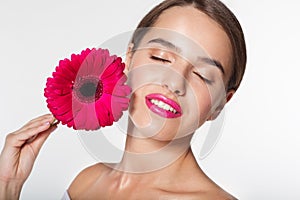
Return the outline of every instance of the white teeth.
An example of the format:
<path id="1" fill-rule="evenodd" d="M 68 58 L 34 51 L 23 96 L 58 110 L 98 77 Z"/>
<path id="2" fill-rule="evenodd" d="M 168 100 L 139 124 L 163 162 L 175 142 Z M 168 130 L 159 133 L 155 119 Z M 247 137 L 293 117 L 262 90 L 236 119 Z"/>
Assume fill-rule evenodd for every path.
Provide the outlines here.
<path id="1" fill-rule="evenodd" d="M 175 115 L 176 111 L 174 108 L 167 104 L 161 101 L 153 99 L 151 99 L 150 102 L 155 105 L 158 106 L 158 107 L 163 109 L 169 111 L 173 112 Z"/>

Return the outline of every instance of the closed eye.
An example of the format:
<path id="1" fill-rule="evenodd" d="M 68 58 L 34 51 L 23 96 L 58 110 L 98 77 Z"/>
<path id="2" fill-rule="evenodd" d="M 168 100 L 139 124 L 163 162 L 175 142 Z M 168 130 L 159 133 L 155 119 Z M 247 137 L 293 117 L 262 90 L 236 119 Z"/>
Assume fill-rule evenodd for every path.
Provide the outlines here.
<path id="1" fill-rule="evenodd" d="M 166 63 L 171 63 L 171 61 L 166 59 L 164 59 L 160 57 L 154 56 L 149 57 L 154 60 L 159 61 L 164 63 L 168 62 Z"/>
<path id="2" fill-rule="evenodd" d="M 201 79 L 208 84 L 210 84 L 210 85 L 214 82 L 204 77 L 200 74 L 197 72 L 192 72 L 199 77 Z"/>

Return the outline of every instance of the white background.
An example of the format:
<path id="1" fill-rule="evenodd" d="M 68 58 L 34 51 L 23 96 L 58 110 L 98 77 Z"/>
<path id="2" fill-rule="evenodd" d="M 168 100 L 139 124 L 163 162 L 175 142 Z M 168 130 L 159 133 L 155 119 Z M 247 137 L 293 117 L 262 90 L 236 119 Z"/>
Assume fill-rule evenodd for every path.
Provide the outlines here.
<path id="1" fill-rule="evenodd" d="M 225 109 L 226 117 L 221 138 L 211 154 L 199 163 L 211 178 L 225 189 L 240 199 L 259 200 L 300 199 L 300 154 L 299 101 L 299 46 L 300 42 L 299 11 L 300 5 L 296 0 L 278 1 L 280 0 L 242 1 L 225 1 L 238 17 L 244 29 L 248 48 L 248 63 L 244 80 L 236 95 Z M 0 7 L 0 148 L 2 149 L 6 134 L 17 129 L 30 119 L 48 112 L 43 94 L 46 78 L 49 77 L 60 59 L 67 57 L 72 53 L 78 53 L 83 49 L 96 46 L 115 35 L 134 29 L 139 21 L 159 0 L 151 1 L 132 0 L 128 1 L 95 1 L 91 0 L 81 1 L 39 1 L 35 0 L 15 1 L 0 0 Z M 30 177 L 24 186 L 21 199 L 59 199 L 79 171 L 96 162 L 86 151 L 80 143 L 78 136 L 70 129 L 59 125 L 58 130 L 49 137 L 42 149 Z M 196 155 L 201 142 L 196 139 L 193 143 Z"/>

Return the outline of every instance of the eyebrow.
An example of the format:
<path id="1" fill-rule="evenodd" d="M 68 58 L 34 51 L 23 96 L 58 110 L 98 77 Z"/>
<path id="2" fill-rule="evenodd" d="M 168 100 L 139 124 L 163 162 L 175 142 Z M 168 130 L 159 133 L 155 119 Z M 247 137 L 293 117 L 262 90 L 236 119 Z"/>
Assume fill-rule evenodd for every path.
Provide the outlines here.
<path id="1" fill-rule="evenodd" d="M 148 42 L 148 44 L 153 43 L 157 43 L 162 45 L 163 46 L 167 47 L 167 48 L 175 50 L 177 52 L 181 52 L 181 49 L 172 43 L 168 41 L 161 38 L 155 38 L 157 39 L 153 39 Z"/>
<path id="2" fill-rule="evenodd" d="M 216 66 L 219 70 L 220 68 L 220 70 L 224 75 L 225 73 L 225 71 L 223 65 L 218 61 L 217 60 L 206 57 L 199 57 L 200 60 L 205 63 L 209 65 Z"/>
<path id="3" fill-rule="evenodd" d="M 148 44 L 152 43 L 156 43 L 160 44 L 165 47 L 170 49 L 175 50 L 175 51 L 180 53 L 182 50 L 178 47 L 172 43 L 168 41 L 161 38 L 157 38 L 149 41 Z M 225 71 L 223 65 L 217 60 L 206 57 L 198 57 L 199 60 L 207 64 L 212 66 L 216 66 L 224 75 L 225 73 Z"/>

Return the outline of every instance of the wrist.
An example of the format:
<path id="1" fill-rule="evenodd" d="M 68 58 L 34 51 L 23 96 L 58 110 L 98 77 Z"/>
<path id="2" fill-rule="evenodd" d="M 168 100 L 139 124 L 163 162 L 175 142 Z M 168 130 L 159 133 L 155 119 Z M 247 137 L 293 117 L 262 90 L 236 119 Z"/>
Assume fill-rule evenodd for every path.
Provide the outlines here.
<path id="1" fill-rule="evenodd" d="M 0 179 L 0 200 L 18 200 L 20 196 L 20 194 L 23 184 L 23 182 L 19 181 L 4 181 Z"/>

